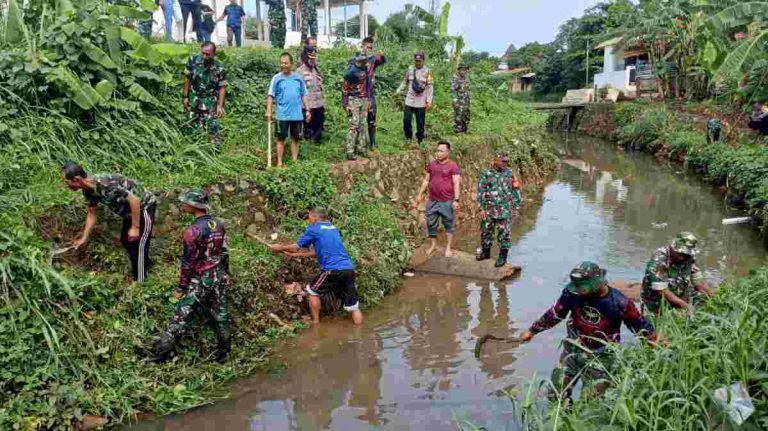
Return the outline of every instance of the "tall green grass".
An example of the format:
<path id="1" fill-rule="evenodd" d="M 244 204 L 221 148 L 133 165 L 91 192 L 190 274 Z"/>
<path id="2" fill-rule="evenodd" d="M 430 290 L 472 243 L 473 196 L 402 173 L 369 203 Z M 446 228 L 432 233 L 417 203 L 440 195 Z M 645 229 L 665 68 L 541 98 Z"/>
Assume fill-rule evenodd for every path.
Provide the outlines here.
<path id="1" fill-rule="evenodd" d="M 578 400 L 569 410 L 559 403 L 551 404 L 546 412 L 536 401 L 538 394 L 534 389 L 517 403 L 523 408 L 523 425 L 530 430 L 663 430 L 686 431 L 723 429 L 760 430 L 768 428 L 768 359 L 765 354 L 768 349 L 768 305 L 768 267 L 752 272 L 750 276 L 722 287 L 717 295 L 691 316 L 669 312 L 656 321 L 659 332 L 669 339 L 669 345 L 660 345 L 654 349 L 639 344 L 618 346 L 614 350 L 617 369 L 608 376 L 611 387 L 603 397 Z M 741 381 L 747 386 L 756 410 L 744 425 L 737 427 L 726 417 L 726 413 L 715 405 L 713 395 L 716 389 Z"/>

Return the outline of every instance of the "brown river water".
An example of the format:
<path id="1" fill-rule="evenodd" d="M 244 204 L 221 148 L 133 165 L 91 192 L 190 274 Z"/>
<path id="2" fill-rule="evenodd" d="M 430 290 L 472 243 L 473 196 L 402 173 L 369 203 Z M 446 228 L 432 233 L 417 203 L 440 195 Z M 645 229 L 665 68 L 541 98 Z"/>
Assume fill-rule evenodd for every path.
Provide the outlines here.
<path id="1" fill-rule="evenodd" d="M 511 261 L 524 267 L 520 277 L 511 281 L 492 283 L 444 276 L 422 275 L 404 279 L 403 286 L 367 312 L 364 327 L 354 328 L 347 318 L 332 319 L 278 346 L 273 359 L 286 365 L 282 370 L 256 375 L 233 383 L 228 399 L 189 412 L 139 423 L 127 429 L 135 431 L 322 430 L 452 430 L 469 423 L 494 431 L 517 429 L 511 402 L 504 393 L 536 378 L 547 378 L 558 357 L 558 343 L 564 335 L 564 324 L 538 336 L 532 343 L 520 347 L 488 342 L 479 360 L 474 357 L 475 340 L 482 335 L 512 336 L 528 326 L 557 298 L 571 268 L 584 259 L 593 260 L 608 269 L 608 278 L 640 281 L 646 261 L 656 248 L 669 242 L 676 232 L 689 229 L 700 238 L 702 251 L 698 261 L 712 285 L 732 275 L 744 275 L 750 267 L 767 264 L 765 243 L 750 225 L 721 225 L 722 218 L 744 215 L 724 208 L 723 197 L 712 186 L 680 172 L 681 167 L 661 165 L 645 154 L 616 152 L 609 143 L 585 137 L 556 137 L 558 151 L 563 160 L 561 169 L 537 196 L 526 196 L 520 218 L 515 223 Z M 458 233 L 458 248 L 473 253 L 479 242 L 478 228 L 467 224 Z"/>

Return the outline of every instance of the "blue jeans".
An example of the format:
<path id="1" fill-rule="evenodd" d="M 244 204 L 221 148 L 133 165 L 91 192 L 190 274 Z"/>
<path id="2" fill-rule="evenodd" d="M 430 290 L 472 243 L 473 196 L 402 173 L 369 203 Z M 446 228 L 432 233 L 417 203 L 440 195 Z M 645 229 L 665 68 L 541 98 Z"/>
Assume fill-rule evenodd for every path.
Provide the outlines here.
<path id="1" fill-rule="evenodd" d="M 234 35 L 234 37 L 237 48 L 238 47 L 242 46 L 242 25 L 232 26 L 227 25 L 227 42 L 229 46 L 232 46 L 232 39 Z"/>
<path id="2" fill-rule="evenodd" d="M 174 0 L 163 0 L 163 8 L 165 23 L 166 41 L 171 42 L 173 39 L 172 35 L 173 29 L 173 6 Z"/>

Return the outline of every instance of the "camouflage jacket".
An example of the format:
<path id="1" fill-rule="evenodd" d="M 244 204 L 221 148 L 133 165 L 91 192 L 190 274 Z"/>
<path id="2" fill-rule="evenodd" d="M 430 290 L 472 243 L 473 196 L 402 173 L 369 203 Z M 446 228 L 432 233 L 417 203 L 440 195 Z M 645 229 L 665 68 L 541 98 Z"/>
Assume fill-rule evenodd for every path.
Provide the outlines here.
<path id="1" fill-rule="evenodd" d="M 634 303 L 616 289 L 610 288 L 606 296 L 586 297 L 573 294 L 565 288 L 556 303 L 529 328 L 532 333 L 536 334 L 551 328 L 567 318 L 567 330 L 568 338 L 595 353 L 603 352 L 609 343 L 620 343 L 621 333 L 620 329 L 623 322 L 633 333 L 642 335 L 651 340 L 656 340 L 656 330 L 640 313 Z"/>
<path id="2" fill-rule="evenodd" d="M 695 258 L 690 258 L 680 264 L 672 263 L 670 256 L 670 246 L 665 246 L 656 250 L 651 259 L 647 264 L 642 285 L 642 298 L 652 311 L 656 311 L 661 301 L 663 288 L 669 288 L 671 292 L 685 301 L 689 301 L 695 295 L 695 285 L 702 277 L 695 263 Z"/>
<path id="3" fill-rule="evenodd" d="M 451 89 L 452 99 L 453 103 L 458 104 L 462 106 L 468 107 L 470 105 L 471 97 L 471 93 L 469 80 L 465 77 L 463 78 L 457 75 L 451 79 Z"/>
<path id="4" fill-rule="evenodd" d="M 218 100 L 218 92 L 221 87 L 226 86 L 226 71 L 224 65 L 221 61 L 217 60 L 209 67 L 204 64 L 202 55 L 198 54 L 189 58 L 185 71 L 185 75 L 190 79 L 190 106 L 199 110 L 215 110 L 216 104 Z"/>
<path id="5" fill-rule="evenodd" d="M 269 6 L 268 15 L 269 20 L 271 24 L 280 23 L 285 23 L 286 19 L 284 7 L 282 0 L 263 0 Z"/>
<path id="6" fill-rule="evenodd" d="M 514 173 L 510 167 L 502 171 L 495 169 L 486 169 L 481 174 L 477 189 L 477 200 L 481 209 L 486 211 L 491 218 L 496 219 L 506 219 L 511 217 L 513 206 L 516 207 L 520 205 L 521 199 L 520 191 L 513 186 Z"/>
<path id="7" fill-rule="evenodd" d="M 202 280 L 206 286 L 210 286 L 210 282 L 221 282 L 229 273 L 229 247 L 224 223 L 220 220 L 216 219 L 209 215 L 205 215 L 196 219 L 194 223 L 185 230 L 183 236 L 184 251 L 181 263 L 181 268 L 178 288 L 183 291 L 188 287 L 193 279 L 207 278 L 207 280 Z"/>
<path id="8" fill-rule="evenodd" d="M 155 195 L 145 189 L 142 183 L 131 179 L 119 174 L 96 173 L 92 176 L 94 185 L 94 189 L 90 190 L 83 190 L 83 194 L 90 206 L 95 206 L 101 204 L 109 208 L 120 217 L 125 218 L 131 218 L 131 211 L 128 199 L 129 195 L 134 195 L 140 200 L 143 207 L 156 203 Z"/>

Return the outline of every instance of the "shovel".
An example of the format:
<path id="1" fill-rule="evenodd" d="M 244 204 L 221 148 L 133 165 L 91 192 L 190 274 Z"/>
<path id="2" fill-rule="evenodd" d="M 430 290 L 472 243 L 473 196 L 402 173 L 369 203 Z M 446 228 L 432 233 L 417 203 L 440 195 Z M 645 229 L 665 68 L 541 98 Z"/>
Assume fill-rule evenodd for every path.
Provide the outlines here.
<path id="1" fill-rule="evenodd" d="M 479 339 L 476 343 L 474 351 L 476 359 L 480 358 L 482 348 L 487 341 L 498 341 L 508 343 L 518 344 L 518 345 L 523 343 L 522 339 L 518 337 L 497 337 L 490 334 L 486 334 Z"/>
<path id="2" fill-rule="evenodd" d="M 272 123 L 271 118 L 267 120 L 268 126 L 268 151 L 267 166 L 268 168 L 272 166 Z"/>
<path id="3" fill-rule="evenodd" d="M 263 238 L 255 234 L 248 232 L 250 233 L 246 233 L 247 236 L 268 247 L 270 247 L 272 245 Z"/>
<path id="4" fill-rule="evenodd" d="M 48 260 L 48 265 L 52 267 L 54 259 L 76 248 L 74 245 L 72 245 L 67 247 L 61 248 L 56 248 L 52 249 L 49 255 Z"/>

